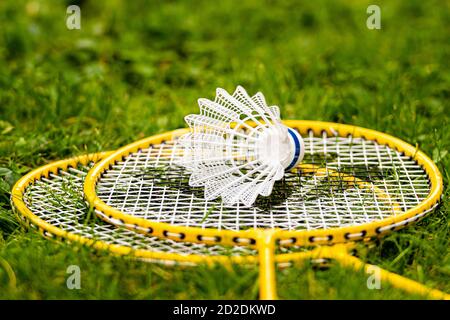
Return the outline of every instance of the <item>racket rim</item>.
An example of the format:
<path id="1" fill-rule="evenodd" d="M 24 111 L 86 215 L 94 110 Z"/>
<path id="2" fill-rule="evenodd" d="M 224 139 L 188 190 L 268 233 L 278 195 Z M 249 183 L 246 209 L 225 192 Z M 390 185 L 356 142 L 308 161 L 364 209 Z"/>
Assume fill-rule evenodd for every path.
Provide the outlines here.
<path id="1" fill-rule="evenodd" d="M 385 133 L 374 130 L 352 125 L 329 122 L 306 120 L 287 120 L 282 122 L 289 127 L 296 129 L 302 134 L 307 134 L 311 131 L 317 135 L 323 134 L 324 130 L 327 134 L 342 137 L 350 136 L 373 141 L 381 145 L 385 145 L 412 158 L 423 168 L 430 182 L 430 189 L 427 197 L 418 204 L 400 214 L 363 224 L 324 229 L 304 230 L 288 230 L 276 229 L 274 235 L 280 243 L 287 246 L 291 245 L 302 246 L 343 243 L 350 241 L 375 237 L 393 230 L 399 229 L 420 219 L 434 208 L 439 201 L 443 191 L 443 183 L 442 176 L 436 165 L 425 153 L 400 139 Z M 108 205 L 97 196 L 96 185 L 102 174 L 113 164 L 127 156 L 151 145 L 162 143 L 190 131 L 186 128 L 154 135 L 134 142 L 120 148 L 99 161 L 87 174 L 84 184 L 84 193 L 87 201 L 95 210 L 96 214 L 102 218 L 102 214 L 110 219 L 114 219 L 125 227 L 148 235 L 180 241 L 199 243 L 255 246 L 261 237 L 261 233 L 271 229 L 255 228 L 244 230 L 228 230 L 174 225 L 169 223 L 152 221 L 124 213 Z M 207 241 L 202 239 L 213 239 Z"/>
<path id="2" fill-rule="evenodd" d="M 91 153 L 56 161 L 37 168 L 31 171 L 19 179 L 12 188 L 11 195 L 12 207 L 15 213 L 20 215 L 19 219 L 22 224 L 26 224 L 31 223 L 31 226 L 35 226 L 44 237 L 51 238 L 63 239 L 70 242 L 75 242 L 92 247 L 97 250 L 104 250 L 120 256 L 132 256 L 139 259 L 150 260 L 154 260 L 162 262 L 169 262 L 192 263 L 197 264 L 204 263 L 209 264 L 220 263 L 226 265 L 230 263 L 256 265 L 258 259 L 257 255 L 216 255 L 184 254 L 168 252 L 154 251 L 147 249 L 136 249 L 125 245 L 107 243 L 106 241 L 94 239 L 65 230 L 46 221 L 35 214 L 27 205 L 24 198 L 25 192 L 27 188 L 42 178 L 48 178 L 50 174 L 56 174 L 61 170 L 66 170 L 70 167 L 75 168 L 79 165 L 86 165 L 91 162 L 99 160 L 112 153 L 112 150 L 107 152 Z M 293 260 L 295 256 L 304 253 L 296 252 L 285 254 L 275 254 L 277 263 L 284 263 Z"/>

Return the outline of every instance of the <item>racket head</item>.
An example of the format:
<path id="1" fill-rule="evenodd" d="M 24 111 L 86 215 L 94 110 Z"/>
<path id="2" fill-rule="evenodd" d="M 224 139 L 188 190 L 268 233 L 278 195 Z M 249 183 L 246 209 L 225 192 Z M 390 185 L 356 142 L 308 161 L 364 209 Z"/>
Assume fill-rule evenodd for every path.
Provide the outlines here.
<path id="1" fill-rule="evenodd" d="M 156 263 L 189 265 L 201 263 L 230 263 L 253 264 L 257 261 L 256 251 L 243 247 L 234 247 L 210 246 L 202 244 L 191 244 L 153 237 L 149 237 L 96 219 L 89 206 L 84 200 L 83 189 L 83 181 L 92 165 L 110 153 L 97 153 L 58 161 L 33 170 L 18 181 L 12 189 L 11 198 L 12 206 L 20 221 L 26 226 L 39 231 L 44 237 L 57 240 L 83 244 L 98 250 L 105 250 L 118 255 L 126 255 Z M 285 264 L 287 259 L 280 254 L 279 262 Z"/>
<path id="2" fill-rule="evenodd" d="M 304 246 L 340 243 L 369 238 L 402 228 L 420 219 L 437 205 L 443 190 L 442 176 L 433 161 L 418 149 L 399 139 L 377 131 L 354 126 L 327 122 L 290 120 L 283 123 L 299 132 L 305 138 L 305 166 L 295 169 L 301 176 L 295 176 L 295 171 L 287 174 L 286 182 L 299 178 L 300 183 L 294 186 L 303 198 L 298 199 L 298 194 L 282 199 L 288 204 L 276 206 L 269 202 L 269 207 L 240 218 L 252 217 L 252 223 L 237 222 L 232 217 L 239 217 L 243 209 L 238 206 L 228 208 L 220 207 L 220 214 L 216 215 L 210 205 L 185 186 L 171 186 L 170 197 L 166 195 L 167 185 L 172 178 L 178 184 L 189 176 L 187 172 L 177 171 L 172 162 L 174 140 L 188 131 L 183 129 L 146 138 L 119 149 L 98 162 L 87 175 L 84 186 L 86 198 L 99 217 L 115 224 L 149 235 L 179 241 L 212 244 L 254 246 L 263 236 L 266 231 L 275 229 L 274 238 L 283 246 Z M 315 225 L 306 227 L 300 223 L 294 228 L 285 225 L 293 205 L 304 207 L 297 219 L 308 222 L 312 216 L 315 220 Z M 314 193 L 312 202 L 305 201 L 305 191 L 311 182 Z M 188 215 L 177 208 L 189 209 L 195 206 L 196 210 L 195 219 L 187 219 Z M 324 210 L 320 202 L 325 200 L 333 212 Z M 147 168 L 153 168 L 149 176 L 138 171 Z M 318 186 L 317 180 L 325 181 L 324 188 Z M 158 173 L 160 163 L 165 174 Z M 305 168 L 312 164 L 316 171 Z M 319 171 L 324 178 L 318 178 Z M 159 214 L 153 208 L 159 207 Z M 203 223 L 205 218 L 211 224 Z M 319 208 L 312 212 L 309 208 Z M 228 225 L 222 221 L 232 221 Z M 322 154 L 322 158 L 314 159 Z"/>

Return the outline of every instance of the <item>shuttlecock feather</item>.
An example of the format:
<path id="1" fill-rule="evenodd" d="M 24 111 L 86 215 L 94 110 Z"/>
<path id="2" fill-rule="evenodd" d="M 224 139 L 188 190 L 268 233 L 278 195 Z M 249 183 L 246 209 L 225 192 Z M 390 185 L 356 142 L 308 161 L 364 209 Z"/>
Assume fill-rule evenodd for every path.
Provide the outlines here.
<path id="1" fill-rule="evenodd" d="M 258 93 L 251 97 L 247 93 L 244 88 L 238 86 L 235 92 L 231 95 L 221 88 L 217 88 L 215 100 L 199 99 L 200 114 L 191 114 L 184 118 L 192 131 L 179 138 L 176 146 L 180 151 L 176 163 L 191 171 L 189 185 L 193 187 L 204 187 L 206 200 L 210 200 L 221 197 L 225 204 L 234 204 L 239 202 L 247 206 L 251 206 L 259 195 L 267 196 L 271 194 L 275 181 L 282 179 L 286 170 L 290 170 L 302 160 L 304 152 L 304 147 L 302 138 L 296 131 L 282 124 L 280 117 L 280 109 L 276 106 L 268 106 L 263 95 Z"/>

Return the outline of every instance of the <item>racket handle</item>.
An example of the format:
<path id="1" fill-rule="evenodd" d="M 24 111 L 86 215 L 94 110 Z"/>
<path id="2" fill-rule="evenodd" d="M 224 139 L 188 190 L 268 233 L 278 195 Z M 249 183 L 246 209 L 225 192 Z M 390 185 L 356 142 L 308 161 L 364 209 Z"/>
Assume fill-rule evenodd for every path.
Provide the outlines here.
<path id="1" fill-rule="evenodd" d="M 273 300 L 277 299 L 276 288 L 275 258 L 275 238 L 274 236 L 275 230 L 267 230 L 261 234 L 257 241 L 257 244 L 259 256 L 259 277 L 260 299 L 263 300 Z"/>

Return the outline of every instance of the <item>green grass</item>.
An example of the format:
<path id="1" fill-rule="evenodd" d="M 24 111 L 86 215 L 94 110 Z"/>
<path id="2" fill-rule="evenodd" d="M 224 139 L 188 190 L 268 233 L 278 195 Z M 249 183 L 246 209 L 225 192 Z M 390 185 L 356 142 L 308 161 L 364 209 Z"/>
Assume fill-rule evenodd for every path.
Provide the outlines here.
<path id="1" fill-rule="evenodd" d="M 382 30 L 366 29 L 366 7 L 374 1 L 239 1 L 153 2 L 135 1 L 79 1 L 82 13 L 82 29 L 70 31 L 65 28 L 65 10 L 70 1 L 0 1 L 0 298 L 50 299 L 59 298 L 228 298 L 232 299 L 257 298 L 257 270 L 237 267 L 231 271 L 219 266 L 178 269 L 113 257 L 86 248 L 51 242 L 20 228 L 9 204 L 9 191 L 16 180 L 34 167 L 65 157 L 115 148 L 142 137 L 184 126 L 184 115 L 197 111 L 196 99 L 202 97 L 213 98 L 216 86 L 231 90 L 239 83 L 251 92 L 263 91 L 269 103 L 280 105 L 284 119 L 315 119 L 354 124 L 387 132 L 420 147 L 436 161 L 444 177 L 445 187 L 443 203 L 437 211 L 416 225 L 381 239 L 369 249 L 361 248 L 362 259 L 450 293 L 449 215 L 450 143 L 450 74 L 448 66 L 450 59 L 450 8 L 447 1 L 376 1 L 382 11 Z M 381 290 L 368 290 L 365 285 L 367 276 L 333 266 L 327 270 L 316 270 L 310 267 L 286 269 L 278 274 L 279 296 L 290 299 L 340 298 L 372 299 L 417 298 L 386 286 Z M 68 290 L 65 284 L 67 266 L 79 264 L 82 274 L 82 290 Z"/>

